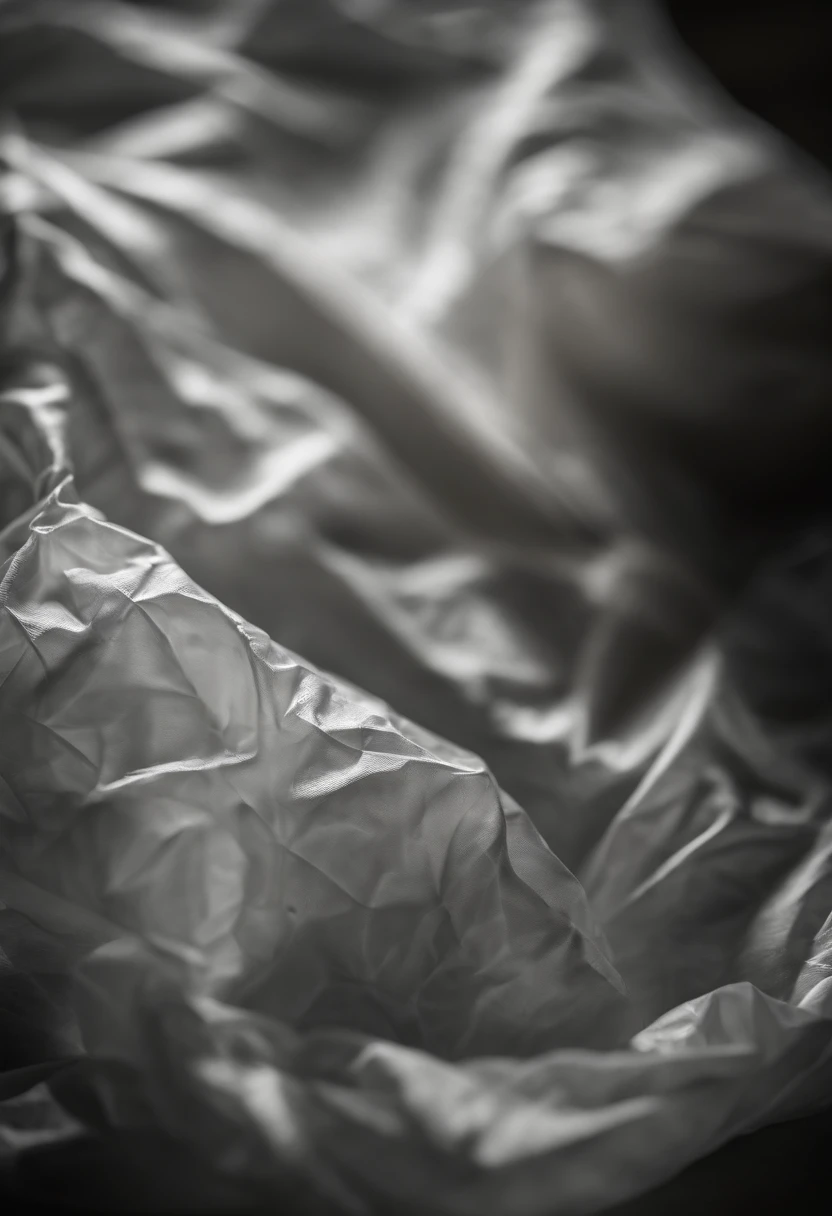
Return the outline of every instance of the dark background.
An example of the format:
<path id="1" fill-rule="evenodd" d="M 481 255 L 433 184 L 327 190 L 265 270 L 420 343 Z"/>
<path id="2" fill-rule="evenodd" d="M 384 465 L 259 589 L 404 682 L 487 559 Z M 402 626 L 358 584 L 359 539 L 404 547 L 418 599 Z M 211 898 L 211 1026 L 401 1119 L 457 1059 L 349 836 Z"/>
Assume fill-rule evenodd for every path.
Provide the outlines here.
<path id="1" fill-rule="evenodd" d="M 686 43 L 737 101 L 776 127 L 832 169 L 832 4 L 829 0 L 666 0 L 665 7 Z"/>

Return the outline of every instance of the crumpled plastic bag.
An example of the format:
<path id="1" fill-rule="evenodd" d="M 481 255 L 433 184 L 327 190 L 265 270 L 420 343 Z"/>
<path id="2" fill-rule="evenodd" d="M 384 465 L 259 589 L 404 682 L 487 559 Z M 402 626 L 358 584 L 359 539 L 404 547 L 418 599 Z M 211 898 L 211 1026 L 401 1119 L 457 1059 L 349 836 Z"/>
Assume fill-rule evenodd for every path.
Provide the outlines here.
<path id="1" fill-rule="evenodd" d="M 825 334 L 832 205 L 826 182 L 702 82 L 641 4 L 266 3 L 137 5 L 27 1 L 0 8 L 0 58 L 9 65 L 0 185 L 3 215 L 0 613 L 0 1157 L 14 1171 L 38 1145 L 101 1129 L 164 1136 L 253 1195 L 278 1195 L 288 1178 L 344 1208 L 470 1213 L 590 1213 L 649 1187 L 736 1134 L 828 1103 L 832 1046 L 829 986 L 828 536 L 821 523 L 796 534 L 821 480 L 830 370 Z"/>

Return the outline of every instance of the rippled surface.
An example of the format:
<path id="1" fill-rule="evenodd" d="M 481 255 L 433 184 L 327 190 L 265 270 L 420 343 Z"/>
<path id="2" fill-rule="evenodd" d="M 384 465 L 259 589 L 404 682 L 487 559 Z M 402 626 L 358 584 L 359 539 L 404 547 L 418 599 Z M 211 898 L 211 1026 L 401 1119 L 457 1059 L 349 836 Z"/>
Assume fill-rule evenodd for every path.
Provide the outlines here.
<path id="1" fill-rule="evenodd" d="M 15 1171 L 34 1147 L 105 1127 L 170 1136 L 185 1160 L 223 1171 L 242 1195 L 279 1195 L 288 1178 L 358 1212 L 386 1202 L 442 1213 L 588 1213 L 647 1188 L 739 1132 L 823 1105 L 830 1086 L 830 911 L 828 530 L 796 523 L 829 451 L 827 318 L 832 206 L 826 182 L 701 81 L 642 5 L 262 2 L 143 6 L 29 0 L 0 8 L 0 60 L 9 67 L 0 137 L 3 252 L 0 436 L 0 1156 Z"/>

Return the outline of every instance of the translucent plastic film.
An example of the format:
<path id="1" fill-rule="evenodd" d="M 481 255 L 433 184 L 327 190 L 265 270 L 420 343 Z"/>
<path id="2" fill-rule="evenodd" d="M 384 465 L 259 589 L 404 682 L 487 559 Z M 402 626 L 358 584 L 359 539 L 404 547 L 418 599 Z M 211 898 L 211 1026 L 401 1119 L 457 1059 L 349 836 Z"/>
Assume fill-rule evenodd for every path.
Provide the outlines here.
<path id="1" fill-rule="evenodd" d="M 335 0 L 140 5 L 9 0 L 0 6 L 0 60 L 7 65 L 0 147 L 3 254 L 0 317 L 0 1164 L 19 1184 L 39 1147 L 116 1134 L 139 1147 L 159 1135 L 187 1171 L 180 1203 L 202 1203 L 201 1174 L 220 1174 L 215 1210 L 282 1195 L 287 1184 L 343 1211 L 428 1211 L 443 1216 L 582 1216 L 649 1188 L 738 1133 L 824 1106 L 832 1089 L 832 830 L 828 733 L 832 643 L 826 618 L 832 554 L 824 520 L 806 515 L 828 443 L 831 197 L 823 176 L 733 108 L 676 50 L 650 8 L 630 2 L 356 4 Z M 762 513 L 762 487 L 778 505 L 779 533 Z"/>

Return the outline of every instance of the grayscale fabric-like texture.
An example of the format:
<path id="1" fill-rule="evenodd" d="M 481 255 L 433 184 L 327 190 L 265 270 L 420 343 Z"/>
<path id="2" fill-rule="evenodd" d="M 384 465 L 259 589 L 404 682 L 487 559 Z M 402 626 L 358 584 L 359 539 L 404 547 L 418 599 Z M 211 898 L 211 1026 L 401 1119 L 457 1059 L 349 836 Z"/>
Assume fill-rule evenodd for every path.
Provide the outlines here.
<path id="1" fill-rule="evenodd" d="M 635 1 L 255 0 L 130 5 L 114 0 L 7 0 L 0 4 L 2 277 L 0 359 L 0 1162 L 13 1174 L 40 1145 L 96 1134 L 164 1135 L 193 1172 L 175 1202 L 197 1201 L 201 1169 L 226 1176 L 215 1211 L 294 1186 L 345 1211 L 427 1211 L 442 1216 L 582 1216 L 649 1188 L 738 1133 L 823 1107 L 832 1092 L 832 758 L 830 746 L 832 544 L 822 520 L 801 526 L 794 503 L 824 476 L 830 436 L 832 193 L 820 172 L 731 105 L 676 47 L 653 9 Z"/>

